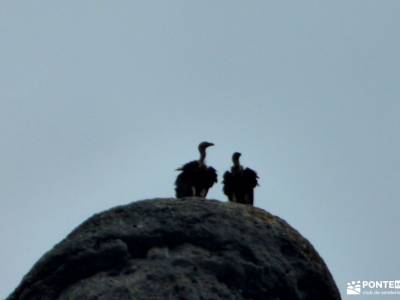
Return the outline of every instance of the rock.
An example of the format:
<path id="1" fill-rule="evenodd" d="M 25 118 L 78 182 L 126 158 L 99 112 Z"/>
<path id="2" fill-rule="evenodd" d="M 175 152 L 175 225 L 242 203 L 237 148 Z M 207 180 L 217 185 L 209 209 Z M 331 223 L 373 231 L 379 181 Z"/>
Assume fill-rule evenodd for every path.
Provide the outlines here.
<path id="1" fill-rule="evenodd" d="M 309 242 L 283 220 L 260 209 L 239 204 L 191 198 L 181 200 L 171 199 L 146 200 L 114 208 L 91 217 L 77 228 L 38 261 L 13 293 L 9 296 L 8 300 L 70 300 L 119 299 L 123 300 L 178 299 L 192 300 L 209 299 L 217 300 L 221 299 L 286 300 L 297 299 L 320 300 L 341 299 L 333 279 L 324 262 Z"/>

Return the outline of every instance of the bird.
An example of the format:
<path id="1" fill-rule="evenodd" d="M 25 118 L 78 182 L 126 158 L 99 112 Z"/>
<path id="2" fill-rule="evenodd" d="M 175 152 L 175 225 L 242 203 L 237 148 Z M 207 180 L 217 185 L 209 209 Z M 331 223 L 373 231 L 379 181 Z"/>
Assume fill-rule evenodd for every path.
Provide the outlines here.
<path id="1" fill-rule="evenodd" d="M 230 171 L 225 171 L 223 178 L 223 190 L 224 194 L 228 196 L 229 201 L 253 206 L 254 202 L 254 188 L 259 185 L 258 182 L 259 177 L 255 171 L 249 168 L 244 168 L 240 163 L 240 159 L 241 153 L 237 152 L 232 154 L 232 159 L 233 165 Z"/>
<path id="2" fill-rule="evenodd" d="M 198 146 L 198 150 L 200 153 L 200 159 L 192 161 L 187 163 L 180 168 L 176 169 L 177 171 L 181 171 L 177 177 L 175 183 L 175 190 L 177 198 L 189 197 L 197 197 L 206 198 L 208 191 L 217 181 L 217 174 L 216 170 L 212 167 L 207 166 L 205 162 L 206 154 L 206 149 L 211 146 L 214 146 L 214 144 L 209 142 L 201 142 Z"/>

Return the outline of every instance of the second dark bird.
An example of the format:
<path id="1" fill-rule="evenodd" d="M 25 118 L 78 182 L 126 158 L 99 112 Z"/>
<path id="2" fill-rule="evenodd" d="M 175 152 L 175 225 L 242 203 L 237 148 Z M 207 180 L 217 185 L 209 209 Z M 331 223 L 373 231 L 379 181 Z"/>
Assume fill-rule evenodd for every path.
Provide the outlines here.
<path id="1" fill-rule="evenodd" d="M 228 197 L 230 202 L 235 202 L 250 205 L 254 205 L 254 189 L 258 184 L 258 177 L 257 173 L 253 170 L 249 168 L 244 168 L 240 163 L 240 159 L 241 153 L 235 152 L 232 157 L 233 165 L 230 171 L 225 172 L 223 180 L 224 188 L 223 186 L 223 191 Z"/>

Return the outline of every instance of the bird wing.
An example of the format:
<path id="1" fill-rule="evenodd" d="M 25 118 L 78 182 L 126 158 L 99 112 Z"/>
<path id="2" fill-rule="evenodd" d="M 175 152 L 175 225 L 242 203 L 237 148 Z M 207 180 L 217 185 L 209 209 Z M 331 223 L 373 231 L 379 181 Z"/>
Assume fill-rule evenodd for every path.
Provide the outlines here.
<path id="1" fill-rule="evenodd" d="M 226 171 L 223 176 L 223 190 L 224 194 L 230 197 L 232 192 L 232 184 L 233 174 L 231 172 L 227 171 Z"/>
<path id="2" fill-rule="evenodd" d="M 223 176 L 223 184 L 229 184 L 231 182 L 232 178 L 232 173 L 228 171 L 226 171 Z"/>
<path id="3" fill-rule="evenodd" d="M 245 180 L 248 185 L 254 188 L 255 187 L 258 185 L 258 178 L 259 178 L 256 172 L 253 170 L 249 168 L 246 168 L 243 172 L 243 176 Z"/>
<path id="4" fill-rule="evenodd" d="M 183 171 L 186 172 L 195 171 L 197 170 L 199 163 L 198 165 L 198 161 L 194 160 L 196 161 L 192 161 L 185 164 L 181 167 L 175 170 L 179 171 Z"/>
<path id="5" fill-rule="evenodd" d="M 208 167 L 207 170 L 207 174 L 208 182 L 210 186 L 211 187 L 215 182 L 216 184 L 218 180 L 218 176 L 216 170 L 212 167 Z"/>

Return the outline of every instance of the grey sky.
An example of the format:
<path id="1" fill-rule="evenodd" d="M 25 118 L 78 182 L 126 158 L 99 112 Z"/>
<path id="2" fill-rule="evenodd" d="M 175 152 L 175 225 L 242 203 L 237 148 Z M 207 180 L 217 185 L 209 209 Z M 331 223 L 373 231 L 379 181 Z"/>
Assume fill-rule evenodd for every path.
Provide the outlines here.
<path id="1" fill-rule="evenodd" d="M 256 205 L 284 218 L 310 240 L 328 264 L 343 295 L 347 280 L 379 280 L 400 279 L 398 269 L 400 246 L 398 239 L 399 215 L 400 142 L 398 137 L 400 105 L 399 72 L 400 68 L 399 1 L 344 0 L 340 1 L 183 1 L 39 1 L 2 1 L 0 5 L 0 230 L 2 242 L 0 261 L 1 270 L 0 299 L 9 294 L 36 260 L 82 221 L 94 213 L 118 205 L 145 198 L 172 196 L 176 167 L 197 157 L 196 146 L 201 140 L 209 140 L 217 145 L 209 151 L 208 163 L 218 169 L 220 176 L 229 167 L 232 151 L 243 152 L 243 163 L 257 170 L 261 178 L 261 184 L 256 193 Z M 224 200 L 220 183 L 209 192 L 209 197 Z"/>

